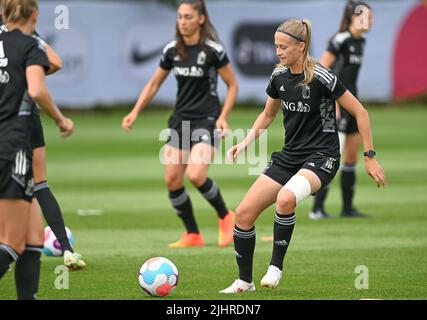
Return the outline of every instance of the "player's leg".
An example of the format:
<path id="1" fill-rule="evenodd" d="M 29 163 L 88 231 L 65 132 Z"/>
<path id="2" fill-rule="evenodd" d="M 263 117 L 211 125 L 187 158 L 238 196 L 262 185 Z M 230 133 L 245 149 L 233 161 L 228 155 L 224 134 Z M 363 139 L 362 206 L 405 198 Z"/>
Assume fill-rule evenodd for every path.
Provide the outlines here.
<path id="1" fill-rule="evenodd" d="M 15 281 L 18 300 L 35 300 L 38 291 L 41 263 L 40 259 L 43 248 L 44 238 L 43 229 L 43 225 L 37 201 L 33 199 L 31 206 L 29 221 L 25 244 L 25 250 L 16 263 L 15 272 Z"/>
<path id="2" fill-rule="evenodd" d="M 234 212 L 228 209 L 221 194 L 219 187 L 212 179 L 208 177 L 208 171 L 215 154 L 215 147 L 206 143 L 198 143 L 193 146 L 190 155 L 187 170 L 187 175 L 192 184 L 198 189 L 203 196 L 215 209 L 219 218 L 218 223 L 219 229 L 218 244 L 220 247 L 224 247 L 230 244 L 233 240 Z"/>
<path id="3" fill-rule="evenodd" d="M 60 244 L 63 252 L 66 250 L 73 252 L 73 248 L 72 248 L 66 233 L 65 225 L 59 204 L 51 191 L 47 181 L 46 162 L 46 149 L 44 146 L 33 149 L 33 162 L 34 188 L 34 194 L 48 225 L 49 225 Z"/>
<path id="4" fill-rule="evenodd" d="M 326 186 L 326 187 L 316 193 L 315 198 L 314 196 L 313 206 L 312 210 L 309 213 L 309 218 L 312 220 L 317 220 L 321 219 L 330 218 L 330 214 L 326 212 L 324 208 L 324 204 L 326 200 L 327 196 L 329 192 L 329 186 Z"/>
<path id="5" fill-rule="evenodd" d="M 64 261 L 64 265 L 71 270 L 78 270 L 84 268 L 86 264 L 81 255 L 73 250 L 66 233 L 65 225 L 60 207 L 55 197 L 51 191 L 47 181 L 46 162 L 46 149 L 44 146 L 44 140 L 38 144 L 34 143 L 32 144 L 43 146 L 33 149 L 33 164 L 34 186 L 34 195 L 48 224 L 61 245 Z M 41 131 L 33 133 L 37 135 Z M 33 205 L 37 208 L 36 204 Z"/>
<path id="6" fill-rule="evenodd" d="M 326 218 L 331 218 L 330 214 L 326 212 L 324 208 L 324 204 L 328 195 L 330 188 L 329 183 L 328 185 L 317 191 L 314 197 L 313 207 L 309 214 L 309 219 L 316 220 Z M 338 121 L 339 132 L 338 133 L 340 145 L 340 153 L 343 154 L 344 146 L 346 142 L 346 138 L 347 136 L 345 132 L 349 130 L 349 120 L 350 116 L 346 111 L 342 111 L 343 108 L 341 108 L 342 117 Z"/>
<path id="7" fill-rule="evenodd" d="M 266 175 L 261 175 L 254 183 L 248 191 L 236 210 L 236 222 L 234 230 L 234 244 L 237 264 L 239 269 L 239 278 L 235 280 L 231 286 L 221 291 L 223 293 L 237 293 L 247 291 L 255 291 L 255 286 L 253 283 L 252 274 L 253 258 L 255 247 L 256 237 L 254 224 L 258 216 L 267 208 L 275 202 L 278 193 L 283 185 L 274 180 L 270 177 Z"/>
<path id="8" fill-rule="evenodd" d="M 0 199 L 0 279 L 8 269 L 11 263 L 18 260 L 20 255 L 24 252 L 26 235 L 30 209 L 30 203 L 24 200 L 12 200 Z"/>
<path id="9" fill-rule="evenodd" d="M 169 246 L 174 248 L 179 247 L 203 246 L 204 242 L 195 219 L 191 200 L 185 189 L 183 181 L 185 174 L 189 152 L 188 150 L 179 149 L 170 145 L 166 145 L 164 150 L 165 162 L 165 168 L 164 179 L 169 192 L 169 198 L 173 207 L 176 211 L 178 216 L 182 221 L 185 227 L 186 231 L 179 240 L 169 245 Z"/>
<path id="10" fill-rule="evenodd" d="M 273 288 L 277 287 L 282 276 L 283 262 L 290 243 L 296 219 L 295 210 L 297 204 L 320 189 L 321 185 L 321 180 L 314 172 L 306 169 L 300 169 L 281 189 L 277 195 L 275 221 L 274 224 L 274 237 L 272 258 L 267 272 L 261 281 L 261 286 Z"/>
<path id="11" fill-rule="evenodd" d="M 354 208 L 353 204 L 355 192 L 356 182 L 356 165 L 358 161 L 359 151 L 360 150 L 361 138 L 360 134 L 356 132 L 356 133 L 347 134 L 346 141 L 344 147 L 343 153 L 344 163 L 342 167 L 341 178 L 341 187 L 343 203 L 343 207 L 341 213 L 342 216 L 347 217 L 361 217 L 366 216 L 359 212 Z"/>

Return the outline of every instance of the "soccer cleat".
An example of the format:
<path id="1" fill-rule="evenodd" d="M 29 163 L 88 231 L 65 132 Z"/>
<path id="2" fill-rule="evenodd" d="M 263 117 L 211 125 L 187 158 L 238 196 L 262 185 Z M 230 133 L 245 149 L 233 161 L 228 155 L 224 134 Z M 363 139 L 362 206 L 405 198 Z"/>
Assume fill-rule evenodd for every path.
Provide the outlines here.
<path id="1" fill-rule="evenodd" d="M 232 284 L 232 285 L 220 291 L 220 293 L 236 293 L 249 292 L 253 292 L 256 290 L 255 286 L 253 282 L 251 283 L 246 282 L 240 279 L 236 279 Z"/>
<path id="2" fill-rule="evenodd" d="M 369 216 L 363 213 L 362 213 L 355 209 L 353 209 L 349 212 L 341 212 L 341 217 L 354 217 L 365 218 Z"/>
<path id="3" fill-rule="evenodd" d="M 261 285 L 262 287 L 275 288 L 278 286 L 282 276 L 282 271 L 278 268 L 276 266 L 270 265 L 268 268 L 267 272 L 264 276 L 261 281 Z"/>
<path id="4" fill-rule="evenodd" d="M 329 214 L 324 211 L 320 209 L 318 209 L 309 212 L 309 218 L 312 220 L 317 220 L 322 219 L 331 218 L 330 214 Z"/>
<path id="5" fill-rule="evenodd" d="M 169 245 L 170 248 L 175 248 L 194 247 L 201 247 L 205 245 L 203 237 L 201 233 L 191 233 L 185 232 L 178 241 L 175 242 L 170 244 Z"/>
<path id="6" fill-rule="evenodd" d="M 218 226 L 219 226 L 218 245 L 218 246 L 222 248 L 227 246 L 231 243 L 233 242 L 233 232 L 235 220 L 235 215 L 233 211 L 229 210 L 227 214 L 223 219 L 219 219 Z"/>
<path id="7" fill-rule="evenodd" d="M 70 270 L 79 270 L 85 267 L 86 263 L 82 260 L 82 256 L 78 253 L 74 252 L 73 254 L 70 250 L 66 250 L 63 255 L 64 259 L 64 265 Z"/>

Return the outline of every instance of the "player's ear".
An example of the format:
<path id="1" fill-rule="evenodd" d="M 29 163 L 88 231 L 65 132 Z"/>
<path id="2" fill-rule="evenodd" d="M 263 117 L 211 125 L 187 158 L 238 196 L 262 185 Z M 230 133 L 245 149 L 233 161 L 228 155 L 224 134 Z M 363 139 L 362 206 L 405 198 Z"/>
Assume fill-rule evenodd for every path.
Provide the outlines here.
<path id="1" fill-rule="evenodd" d="M 304 52 L 306 45 L 306 43 L 304 42 L 299 42 L 299 50 L 302 54 Z"/>
<path id="2" fill-rule="evenodd" d="M 199 25 L 203 25 L 204 24 L 206 20 L 206 16 L 204 14 L 200 14 L 199 17 Z"/>
<path id="3" fill-rule="evenodd" d="M 36 25 L 39 13 L 38 10 L 33 10 L 32 14 L 31 15 L 31 21 L 35 27 L 35 25 Z"/>

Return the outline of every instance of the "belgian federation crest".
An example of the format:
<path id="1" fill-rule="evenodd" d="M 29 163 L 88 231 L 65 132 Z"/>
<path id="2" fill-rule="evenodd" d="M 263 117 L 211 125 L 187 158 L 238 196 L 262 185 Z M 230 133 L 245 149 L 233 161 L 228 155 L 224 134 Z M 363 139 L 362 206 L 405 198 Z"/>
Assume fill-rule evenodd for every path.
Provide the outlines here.
<path id="1" fill-rule="evenodd" d="M 206 53 L 203 51 L 201 51 L 198 55 L 197 60 L 197 64 L 200 65 L 204 65 L 206 61 Z"/>
<path id="2" fill-rule="evenodd" d="M 303 99 L 310 99 L 311 89 L 310 91 L 310 86 L 306 85 L 305 85 L 303 86 L 302 87 L 302 95 Z"/>

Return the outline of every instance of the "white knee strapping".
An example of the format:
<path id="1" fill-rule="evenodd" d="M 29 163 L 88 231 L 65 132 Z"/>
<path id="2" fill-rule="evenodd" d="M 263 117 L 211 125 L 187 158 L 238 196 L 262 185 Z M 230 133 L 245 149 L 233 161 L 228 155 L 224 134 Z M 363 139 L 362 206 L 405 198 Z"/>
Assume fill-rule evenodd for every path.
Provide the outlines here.
<path id="1" fill-rule="evenodd" d="M 340 145 L 340 154 L 342 155 L 344 151 L 344 146 L 346 139 L 346 134 L 342 132 L 338 132 L 339 141 Z"/>
<path id="2" fill-rule="evenodd" d="M 311 195 L 311 187 L 309 182 L 308 179 L 301 175 L 295 175 L 284 185 L 283 189 L 286 189 L 290 191 L 295 194 L 296 200 L 296 204 L 300 203 L 300 202 L 306 198 Z"/>

